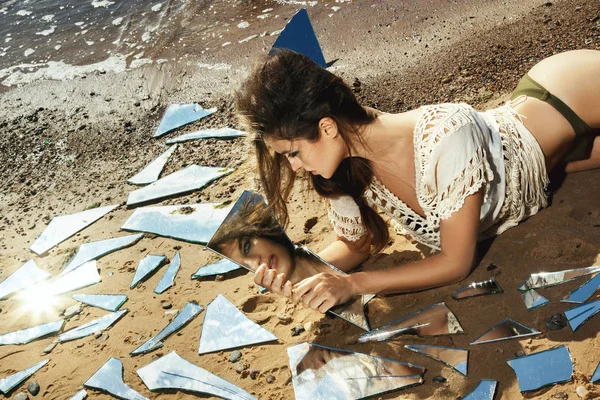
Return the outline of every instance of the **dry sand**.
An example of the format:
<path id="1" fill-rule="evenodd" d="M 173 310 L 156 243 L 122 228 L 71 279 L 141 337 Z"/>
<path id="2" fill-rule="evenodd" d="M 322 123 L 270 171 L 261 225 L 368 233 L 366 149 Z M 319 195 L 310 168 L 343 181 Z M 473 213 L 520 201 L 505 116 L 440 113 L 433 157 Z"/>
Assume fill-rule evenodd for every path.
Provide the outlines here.
<path id="1" fill-rule="evenodd" d="M 489 243 L 477 268 L 465 282 L 419 293 L 375 298 L 368 306 L 371 325 L 376 327 L 431 304 L 445 301 L 458 317 L 467 334 L 458 337 L 420 338 L 409 337 L 387 343 L 354 344 L 361 330 L 342 321 L 291 304 L 276 295 L 259 295 L 250 274 L 237 272 L 226 276 L 224 281 L 189 279 L 198 267 L 217 259 L 201 246 L 149 235 L 133 246 L 99 259 L 102 282 L 79 293 L 127 293 L 129 313 L 100 339 L 90 337 L 58 345 L 47 357 L 41 351 L 56 338 L 52 337 L 21 346 L 0 346 L 0 378 L 49 357 L 51 361 L 31 378 L 41 384 L 41 399 L 68 399 L 110 356 L 122 359 L 125 383 L 149 398 L 184 398 L 193 396 L 182 392 L 150 393 L 134 371 L 171 350 L 263 399 L 293 399 L 286 347 L 306 341 L 353 350 L 426 366 L 425 385 L 388 394 L 380 398 L 453 399 L 471 391 L 482 377 L 500 381 L 496 399 L 522 398 L 514 373 L 505 362 L 519 351 L 530 353 L 567 343 L 574 360 L 574 380 L 526 396 L 548 399 L 562 391 L 574 400 L 576 387 L 582 385 L 596 395 L 600 390 L 587 382 L 600 359 L 597 316 L 574 333 L 568 328 L 549 332 L 544 323 L 553 314 L 570 307 L 558 301 L 584 280 L 541 291 L 552 303 L 528 313 L 516 288 L 530 273 L 582 267 L 598 263 L 600 248 L 600 170 L 568 175 L 553 196 L 552 206 Z M 232 45 L 193 61 L 151 65 L 121 74 L 93 74 L 65 82 L 39 82 L 5 92 L 0 99 L 0 149 L 2 156 L 0 192 L 0 280 L 31 258 L 54 276 L 82 243 L 123 235 L 119 228 L 132 212 L 123 206 L 39 258 L 27 249 L 53 216 L 77 212 L 94 205 L 122 204 L 133 187 L 125 181 L 165 149 L 164 141 L 149 138 L 168 102 L 197 102 L 208 107 L 218 106 L 220 111 L 180 132 L 206 127 L 235 126 L 230 93 L 249 68 L 253 55 L 268 49 L 274 38 L 267 36 L 240 46 Z M 355 89 L 362 103 L 393 113 L 436 102 L 465 101 L 480 109 L 499 105 L 527 69 L 543 57 L 564 50 L 582 48 L 600 49 L 600 10 L 597 0 L 546 2 L 541 1 L 459 2 L 444 5 L 427 1 L 415 6 L 408 3 L 364 1 L 343 4 L 337 15 L 321 6 L 309 10 L 328 60 L 339 59 L 332 68 L 352 84 L 356 77 L 362 84 Z M 166 300 L 179 310 L 190 300 L 205 306 L 220 292 L 251 318 L 279 337 L 279 343 L 242 348 L 242 360 L 261 372 L 256 379 L 236 372 L 228 351 L 199 356 L 197 352 L 203 314 L 165 342 L 165 347 L 147 355 L 131 358 L 128 353 L 162 329 L 172 317 L 160 305 Z M 236 172 L 199 192 L 166 201 L 162 204 L 183 204 L 236 199 L 244 189 L 255 189 L 255 166 L 250 148 L 243 139 L 228 141 L 191 142 L 180 147 L 167 166 L 164 175 L 190 164 L 239 167 Z M 293 240 L 319 252 L 334 238 L 323 205 L 313 196 L 297 191 L 290 205 L 293 217 L 288 232 Z M 128 289 L 136 265 L 146 254 L 163 254 L 170 258 L 179 250 L 183 262 L 174 287 L 160 296 L 151 292 L 162 275 L 157 274 L 136 289 Z M 17 299 L 0 301 L 0 334 L 57 319 L 60 310 L 76 302 L 64 295 L 56 306 L 41 316 L 25 313 Z M 437 362 L 402 348 L 410 342 L 470 348 L 469 375 L 465 378 Z M 543 332 L 531 339 L 468 347 L 469 342 L 507 316 Z M 381 268 L 427 257 L 429 251 L 404 237 L 396 236 L 384 253 L 365 262 L 365 268 Z M 506 293 L 457 302 L 451 299 L 451 292 L 460 286 L 495 276 Z M 81 315 L 67 322 L 65 331 L 106 313 L 86 306 Z M 316 216 L 319 222 L 307 233 L 303 231 L 305 220 Z M 290 329 L 299 323 L 310 329 L 293 338 Z M 275 4 L 276 12 L 291 14 L 293 7 Z M 108 395 L 89 390 L 90 398 L 109 399 Z M 294 317 L 289 324 L 276 317 L 283 312 Z M 436 374 L 448 378 L 444 384 L 431 382 Z M 275 29 L 280 19 L 260 29 Z M 491 262 L 499 267 L 492 272 L 485 269 Z M 266 383 L 268 373 L 275 376 L 274 383 Z M 26 388 L 26 382 L 10 396 Z M 221 68 L 206 68 L 220 62 Z"/>

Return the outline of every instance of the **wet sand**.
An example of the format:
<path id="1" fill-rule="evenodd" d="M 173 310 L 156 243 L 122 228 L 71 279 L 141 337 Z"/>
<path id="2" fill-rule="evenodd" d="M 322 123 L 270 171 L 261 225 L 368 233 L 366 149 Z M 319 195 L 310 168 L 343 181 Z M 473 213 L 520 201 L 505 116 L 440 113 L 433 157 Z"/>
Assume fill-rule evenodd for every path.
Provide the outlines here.
<path id="1" fill-rule="evenodd" d="M 123 360 L 125 382 L 148 398 L 190 398 L 183 392 L 150 393 L 134 371 L 173 350 L 186 359 L 226 379 L 262 399 L 294 398 L 285 348 L 306 341 L 368 353 L 426 367 L 425 384 L 377 398 L 446 399 L 465 395 L 483 378 L 499 380 L 497 399 L 521 398 L 514 372 L 505 362 L 519 351 L 529 353 L 567 344 L 574 361 L 574 380 L 526 396 L 550 398 L 561 391 L 576 399 L 575 389 L 582 384 L 595 395 L 600 391 L 588 382 L 598 362 L 598 315 L 574 333 L 567 327 L 558 331 L 548 331 L 544 322 L 552 315 L 570 307 L 558 300 L 583 283 L 583 279 L 541 291 L 552 303 L 528 313 L 516 289 L 531 273 L 582 267 L 600 263 L 600 214 L 598 181 L 600 170 L 568 175 L 552 197 L 552 206 L 489 243 L 477 268 L 465 282 L 419 293 L 375 298 L 367 305 L 373 328 L 431 304 L 444 300 L 462 323 L 466 335 L 434 338 L 405 338 L 387 343 L 355 344 L 362 331 L 342 321 L 291 304 L 274 295 L 259 295 L 249 273 L 226 274 L 224 281 L 189 279 L 198 267 L 217 259 L 201 246 L 147 234 L 139 243 L 98 260 L 102 282 L 77 293 L 124 293 L 130 297 L 124 307 L 131 311 L 101 338 L 90 337 L 58 345 L 47 357 L 41 351 L 56 338 L 47 338 L 22 346 L 0 346 L 0 378 L 49 357 L 51 361 L 30 379 L 40 382 L 42 399 L 67 399 L 112 356 Z M 122 73 L 90 73 L 65 81 L 40 81 L 5 91 L 0 98 L 0 149 L 2 156 L 0 192 L 0 280 L 30 259 L 55 276 L 81 243 L 125 235 L 119 228 L 133 211 L 123 206 L 40 257 L 27 250 L 52 217 L 81 211 L 95 205 L 124 204 L 128 192 L 137 188 L 125 182 L 165 149 L 164 140 L 150 138 L 168 102 L 197 102 L 204 106 L 220 108 L 216 114 L 168 136 L 206 127 L 236 126 L 230 93 L 247 72 L 255 55 L 268 50 L 275 37 L 259 34 L 280 29 L 285 15 L 292 16 L 294 6 L 262 1 L 255 10 L 273 7 L 280 18 L 253 20 L 248 29 L 219 39 L 233 43 L 203 54 L 197 46 L 187 58 L 148 65 Z M 543 57 L 561 51 L 580 48 L 600 49 L 600 12 L 596 1 L 558 1 L 551 5 L 530 1 L 491 5 L 486 2 L 459 2 L 443 7 L 435 3 L 351 2 L 315 6 L 308 9 L 328 61 L 338 59 L 332 68 L 350 84 L 360 81 L 355 90 L 362 103 L 393 113 L 437 102 L 466 102 L 481 110 L 501 104 L 525 71 Z M 172 317 L 160 305 L 167 300 L 178 311 L 190 300 L 205 306 L 221 292 L 249 317 L 279 337 L 278 343 L 240 349 L 249 369 L 240 375 L 229 361 L 229 351 L 199 356 L 197 352 L 204 313 L 166 341 L 163 348 L 146 355 L 131 358 L 128 353 L 162 329 Z M 244 138 L 228 141 L 189 142 L 179 147 L 162 176 L 192 164 L 239 168 L 235 172 L 199 192 L 161 202 L 168 205 L 235 200 L 245 189 L 256 190 L 255 165 L 249 143 Z M 334 238 L 323 203 L 298 189 L 291 202 L 292 220 L 288 233 L 293 240 L 319 252 Z M 174 287 L 160 296 L 151 292 L 163 273 L 159 273 L 137 288 L 129 290 L 136 264 L 147 254 L 163 254 L 171 259 L 178 249 L 183 262 Z M 77 302 L 63 295 L 57 305 L 43 315 L 24 314 L 17 299 L 0 301 L 2 333 L 58 319 L 59 310 Z M 437 362 L 404 349 L 410 343 L 442 345 L 470 349 L 469 373 L 466 378 Z M 393 242 L 383 253 L 365 263 L 365 268 L 381 268 L 417 260 L 429 254 L 427 249 L 402 236 L 393 236 Z M 542 331 L 541 336 L 469 347 L 472 340 L 506 317 Z M 451 292 L 460 286 L 495 276 L 505 293 L 460 301 L 451 300 Z M 85 306 L 83 313 L 67 322 L 65 331 L 107 313 L 101 310 Z M 159 46 L 152 58 L 170 59 L 177 46 Z M 309 329 L 294 338 L 290 330 L 299 323 Z M 319 221 L 305 234 L 304 222 L 315 215 Z M 110 399 L 108 395 L 88 389 L 91 398 Z M 255 34 L 260 35 L 243 44 L 232 42 Z M 292 315 L 292 323 L 278 319 L 278 313 Z M 448 380 L 442 384 L 430 381 L 439 374 Z M 247 373 L 250 368 L 261 371 L 254 380 Z M 249 8 L 239 13 L 249 21 Z M 268 374 L 276 376 L 273 383 L 265 381 Z M 499 268 L 488 272 L 490 262 Z M 24 390 L 28 381 L 10 396 Z M 252 3 L 241 2 L 240 9 Z"/>

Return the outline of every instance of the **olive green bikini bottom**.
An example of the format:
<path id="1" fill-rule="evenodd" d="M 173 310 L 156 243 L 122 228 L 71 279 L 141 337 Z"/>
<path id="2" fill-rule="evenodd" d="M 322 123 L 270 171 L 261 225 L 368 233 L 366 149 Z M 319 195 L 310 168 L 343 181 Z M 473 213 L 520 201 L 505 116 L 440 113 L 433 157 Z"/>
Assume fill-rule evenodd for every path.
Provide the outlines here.
<path id="1" fill-rule="evenodd" d="M 553 95 L 542 86 L 531 78 L 528 74 L 522 77 L 512 95 L 510 99 L 514 99 L 521 95 L 525 95 L 531 97 L 544 101 L 552 106 L 565 117 L 575 131 L 576 137 L 573 145 L 571 149 L 563 159 L 563 163 L 584 159 L 589 157 L 595 137 L 600 134 L 600 129 L 595 129 L 591 127 L 576 114 L 573 110 L 557 97 Z"/>

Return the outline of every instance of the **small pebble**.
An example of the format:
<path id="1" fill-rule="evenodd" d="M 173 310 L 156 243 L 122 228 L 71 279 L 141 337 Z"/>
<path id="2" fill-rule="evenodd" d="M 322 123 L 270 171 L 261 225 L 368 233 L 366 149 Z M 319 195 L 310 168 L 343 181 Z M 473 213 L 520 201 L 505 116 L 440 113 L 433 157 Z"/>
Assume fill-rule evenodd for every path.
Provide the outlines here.
<path id="1" fill-rule="evenodd" d="M 260 371 L 255 369 L 251 369 L 249 373 L 251 379 L 254 380 L 257 378 L 260 373 Z"/>
<path id="2" fill-rule="evenodd" d="M 547 328 L 554 331 L 557 330 L 563 329 L 567 325 L 567 321 L 563 314 L 561 313 L 557 313 L 553 315 L 546 321 L 546 324 Z"/>
<path id="3" fill-rule="evenodd" d="M 236 364 L 235 369 L 237 373 L 241 373 L 247 369 L 249 368 L 248 364 L 243 361 L 241 361 Z"/>
<path id="4" fill-rule="evenodd" d="M 320 329 L 325 329 L 330 327 L 331 325 L 332 324 L 325 323 L 321 323 L 319 326 Z"/>
<path id="5" fill-rule="evenodd" d="M 291 336 L 297 336 L 304 332 L 305 332 L 305 328 L 301 325 L 296 325 L 295 327 L 291 329 Z"/>
<path id="6" fill-rule="evenodd" d="M 278 315 L 277 313 L 277 318 L 284 324 L 289 324 L 291 321 L 292 323 L 292 317 L 286 313 L 279 313 Z"/>
<path id="7" fill-rule="evenodd" d="M 271 374 L 268 374 L 266 377 L 266 382 L 270 384 L 274 382 L 275 380 L 275 376 Z"/>
<path id="8" fill-rule="evenodd" d="M 27 389 L 33 396 L 35 396 L 39 393 L 40 389 L 40 387 L 39 383 L 35 381 L 32 381 L 28 384 Z"/>
<path id="9" fill-rule="evenodd" d="M 109 336 L 108 332 L 100 332 L 100 334 L 96 336 L 96 340 L 99 342 L 103 342 L 107 340 L 109 337 Z"/>
<path id="10" fill-rule="evenodd" d="M 315 325 L 314 322 L 310 321 L 309 320 L 304 326 L 305 331 L 309 332 L 312 331 Z"/>
<path id="11" fill-rule="evenodd" d="M 29 398 L 26 393 L 22 392 L 20 393 L 19 393 L 12 399 L 15 400 L 29 400 Z"/>
<path id="12" fill-rule="evenodd" d="M 589 392 L 586 388 L 582 386 L 578 386 L 576 389 L 576 391 L 577 395 L 581 398 L 585 398 Z"/>
<path id="13" fill-rule="evenodd" d="M 237 350 L 233 351 L 232 351 L 230 355 L 229 360 L 231 363 L 235 363 L 235 362 L 239 361 L 242 356 L 242 355 L 241 351 Z"/>
<path id="14" fill-rule="evenodd" d="M 491 271 L 497 269 L 497 267 L 494 263 L 490 263 L 487 267 L 487 271 Z"/>
<path id="15" fill-rule="evenodd" d="M 219 281 L 219 282 L 224 280 L 224 275 L 216 275 L 215 280 L 215 281 Z"/>
<path id="16" fill-rule="evenodd" d="M 166 310 L 167 310 L 172 308 L 172 304 L 169 302 L 165 302 L 167 301 L 163 302 L 162 303 L 162 308 Z"/>
<path id="17" fill-rule="evenodd" d="M 50 353 L 57 345 L 57 344 L 58 343 L 54 342 L 50 344 L 42 351 L 46 354 Z"/>
<path id="18" fill-rule="evenodd" d="M 564 392 L 558 392 L 553 395 L 553 398 L 562 399 L 568 399 L 568 395 Z"/>
<path id="19" fill-rule="evenodd" d="M 79 304 L 77 304 L 67 308 L 64 313 L 64 318 L 66 318 L 67 319 L 72 317 L 81 313 L 82 309 L 81 305 Z"/>
<path id="20" fill-rule="evenodd" d="M 443 383 L 447 381 L 447 379 L 441 376 L 436 376 L 432 379 L 432 383 L 433 382 Z"/>

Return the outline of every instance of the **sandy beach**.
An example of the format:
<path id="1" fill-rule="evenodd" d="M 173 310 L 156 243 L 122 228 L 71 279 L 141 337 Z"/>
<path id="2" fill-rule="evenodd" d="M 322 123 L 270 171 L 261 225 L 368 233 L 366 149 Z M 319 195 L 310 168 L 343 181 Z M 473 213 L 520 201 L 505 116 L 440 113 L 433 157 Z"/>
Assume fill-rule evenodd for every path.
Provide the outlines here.
<path id="1" fill-rule="evenodd" d="M 428 1 L 416 2 L 338 0 L 334 2 L 242 1 L 205 2 L 168 20 L 140 56 L 122 51 L 122 68 L 109 68 L 93 57 L 72 62 L 57 81 L 45 68 L 0 70 L 0 89 L 0 282 L 31 259 L 55 277 L 83 243 L 129 234 L 119 229 L 135 210 L 125 205 L 128 193 L 138 188 L 126 181 L 168 148 L 163 140 L 202 128 L 239 127 L 235 119 L 232 93 L 259 55 L 268 51 L 286 22 L 305 3 L 327 62 L 335 61 L 330 69 L 351 84 L 361 103 L 388 112 L 400 112 L 439 102 L 466 102 L 480 111 L 503 104 L 521 76 L 536 62 L 552 54 L 573 49 L 600 49 L 600 6 L 597 0 Z M 200 267 L 220 259 L 201 245 L 148 234 L 134 245 L 100 258 L 97 263 L 102 281 L 75 293 L 126 293 L 128 313 L 100 337 L 91 336 L 57 345 L 49 354 L 43 354 L 56 335 L 25 344 L 0 346 L 0 379 L 48 358 L 48 364 L 4 398 L 14 398 L 34 379 L 42 389 L 35 398 L 68 399 L 112 356 L 123 361 L 125 383 L 149 399 L 212 398 L 183 391 L 150 392 L 135 371 L 171 351 L 236 385 L 260 399 L 294 399 L 286 348 L 305 341 L 365 353 L 426 367 L 424 384 L 375 397 L 383 399 L 457 399 L 471 391 L 482 378 L 499 381 L 496 399 L 551 398 L 578 399 L 577 387 L 586 387 L 586 398 L 600 397 L 600 386 L 588 382 L 600 359 L 599 315 L 574 332 L 568 327 L 554 331 L 547 328 L 546 320 L 572 306 L 559 300 L 586 281 L 586 277 L 540 291 L 551 303 L 528 312 L 517 288 L 530 274 L 600 265 L 600 169 L 551 179 L 551 207 L 481 246 L 479 264 L 465 282 L 412 294 L 376 297 L 366 306 L 371 327 L 378 327 L 427 306 L 444 301 L 457 316 L 465 331 L 465 335 L 426 337 L 405 336 L 389 342 L 357 344 L 362 331 L 349 323 L 296 305 L 277 295 L 259 293 L 251 274 L 241 270 L 222 276 L 191 280 L 191 275 Z M 248 317 L 278 337 L 278 342 L 240 348 L 247 369 L 238 373 L 228 351 L 197 355 L 204 312 L 152 353 L 133 357 L 128 353 L 159 332 L 191 300 L 205 307 L 220 293 Z M 233 173 L 195 192 L 152 205 L 174 205 L 234 201 L 246 190 L 258 190 L 253 148 L 246 138 L 239 139 L 194 141 L 180 144 L 163 171 L 162 177 L 192 164 L 237 169 Z M 575 368 L 572 381 L 522 395 L 513 370 L 505 362 L 520 352 L 527 354 L 567 344 Z M 318 252 L 335 238 L 324 203 L 298 186 L 290 201 L 291 221 L 287 233 L 293 241 Z M 40 257 L 28 249 L 53 217 L 119 203 L 118 208 Z M 17 297 L 0 300 L 0 334 L 59 319 L 61 310 L 78 303 L 68 295 L 61 295 L 53 306 L 27 310 Z M 137 263 L 149 253 L 172 259 L 178 250 L 182 265 L 172 288 L 159 296 L 152 291 L 163 275 L 160 271 L 134 289 L 129 288 Z M 169 103 L 197 103 L 206 108 L 217 107 L 216 113 L 157 140 L 151 137 Z M 382 254 L 369 258 L 363 268 L 386 268 L 427 257 L 429 250 L 404 236 L 395 235 Z M 469 372 L 466 377 L 434 360 L 407 350 L 404 344 L 426 344 L 470 349 Z M 531 338 L 471 346 L 470 342 L 506 317 L 542 332 Z M 495 277 L 505 293 L 457 301 L 450 294 L 459 287 Z M 108 313 L 84 305 L 82 312 L 66 321 L 63 332 Z M 110 395 L 87 388 L 89 399 L 111 399 Z M 301 324 L 306 330 L 294 337 L 291 330 Z M 305 230 L 306 220 L 317 217 L 317 223 Z M 176 10 L 174 3 L 166 3 L 161 10 Z M 443 383 L 431 381 L 437 375 L 447 379 Z"/>

